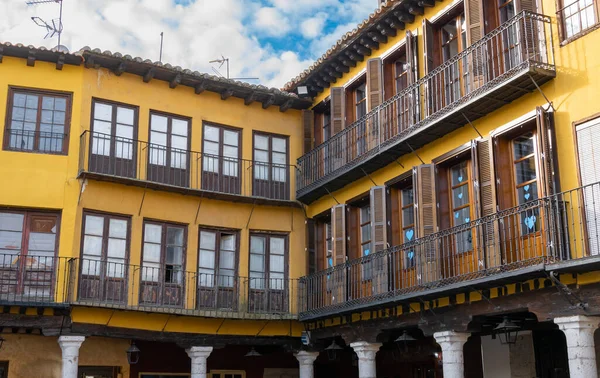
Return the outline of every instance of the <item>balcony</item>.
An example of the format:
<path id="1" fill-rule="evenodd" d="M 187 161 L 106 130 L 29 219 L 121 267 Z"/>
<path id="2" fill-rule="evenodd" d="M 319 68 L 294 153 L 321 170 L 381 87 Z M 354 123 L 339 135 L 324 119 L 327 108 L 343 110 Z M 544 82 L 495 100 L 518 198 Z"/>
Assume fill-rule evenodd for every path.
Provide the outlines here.
<path id="1" fill-rule="evenodd" d="M 360 178 L 433 141 L 513 101 L 555 77 L 555 72 L 551 27 L 551 19 L 544 15 L 522 12 L 410 86 L 299 159 L 297 165 L 297 199 L 305 203 L 309 203 Z"/>
<path id="2" fill-rule="evenodd" d="M 243 202 L 287 206 L 299 206 L 291 197 L 291 173 L 296 166 L 267 163 L 237 158 L 205 154 L 198 152 L 167 147 L 138 140 L 94 132 L 85 131 L 80 136 L 79 178 L 88 178 L 96 180 L 114 182 L 154 189 L 237 202 Z"/>
<path id="3" fill-rule="evenodd" d="M 243 319 L 297 319 L 296 302 L 291 300 L 297 296 L 297 279 L 272 279 L 222 275 L 202 274 L 195 272 L 178 270 L 172 267 L 160 268 L 88 259 L 70 259 L 69 264 L 69 300 L 71 305 L 196 316 Z"/>
<path id="4" fill-rule="evenodd" d="M 300 279 L 299 318 L 303 321 L 402 303 L 425 300 L 471 290 L 482 290 L 536 277 L 546 277 L 550 271 L 575 273 L 600 269 L 600 205 L 597 200 L 600 196 L 600 182 L 537 200 L 449 229 L 358 259 L 350 261 Z"/>

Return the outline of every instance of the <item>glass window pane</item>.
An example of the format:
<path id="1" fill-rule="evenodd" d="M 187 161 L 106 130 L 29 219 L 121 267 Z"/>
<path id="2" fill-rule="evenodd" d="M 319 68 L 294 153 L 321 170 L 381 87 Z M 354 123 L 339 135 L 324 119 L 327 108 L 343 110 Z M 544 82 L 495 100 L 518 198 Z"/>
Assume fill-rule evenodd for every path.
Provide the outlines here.
<path id="1" fill-rule="evenodd" d="M 38 95 L 27 94 L 26 97 L 26 102 L 25 106 L 28 108 L 33 109 L 38 109 L 39 97 Z"/>
<path id="2" fill-rule="evenodd" d="M 60 111 L 66 111 L 66 100 L 67 99 L 58 97 L 59 98 L 54 98 L 54 109 Z"/>
<path id="3" fill-rule="evenodd" d="M 268 163 L 269 161 L 269 157 L 267 152 L 265 151 L 260 151 L 256 150 L 254 156 L 254 160 L 258 162 Z"/>
<path id="4" fill-rule="evenodd" d="M 181 136 L 186 137 L 187 137 L 188 133 L 188 121 L 184 120 L 176 119 L 172 119 L 172 134 Z"/>
<path id="5" fill-rule="evenodd" d="M 96 133 L 103 133 L 101 134 L 111 135 L 111 124 L 110 122 L 102 121 L 95 120 L 93 126 L 93 131 Z M 109 140 L 107 140 L 107 145 L 109 142 Z M 97 136 L 100 137 L 104 137 L 102 136 Z"/>
<path id="6" fill-rule="evenodd" d="M 167 245 L 183 246 L 184 244 L 184 230 L 183 228 L 167 227 Z"/>
<path id="7" fill-rule="evenodd" d="M 26 109 L 25 112 L 25 121 L 28 122 L 36 122 L 37 120 L 37 110 L 35 109 Z"/>
<path id="8" fill-rule="evenodd" d="M 199 267 L 210 269 L 214 269 L 215 267 L 215 252 L 210 250 L 200 250 L 199 261 Z"/>
<path id="9" fill-rule="evenodd" d="M 254 146 L 256 149 L 267 150 L 268 150 L 268 136 L 256 135 L 254 137 Z"/>
<path id="10" fill-rule="evenodd" d="M 533 183 L 528 184 L 521 187 L 517 189 L 518 205 L 522 204 L 529 201 L 537 199 L 538 197 L 537 182 L 533 182 Z"/>
<path id="11" fill-rule="evenodd" d="M 179 265 L 181 265 L 183 261 L 183 248 L 181 247 L 172 246 L 168 246 L 166 252 L 166 264 Z"/>
<path id="12" fill-rule="evenodd" d="M 122 125 L 123 124 L 118 124 L 116 128 L 116 136 L 122 138 L 133 139 L 133 132 L 134 130 L 132 126 Z"/>
<path id="13" fill-rule="evenodd" d="M 92 235 L 102 236 L 103 234 L 104 222 L 104 218 L 102 217 L 90 215 L 86 215 L 85 220 L 85 234 Z"/>
<path id="14" fill-rule="evenodd" d="M 25 118 L 25 109 L 20 107 L 13 107 L 12 116 L 12 120 L 16 120 L 23 121 Z"/>
<path id="15" fill-rule="evenodd" d="M 13 102 L 14 106 L 25 107 L 26 101 L 26 95 L 21 93 L 15 93 L 13 98 Z"/>
<path id="16" fill-rule="evenodd" d="M 285 238 L 277 237 L 271 237 L 270 240 L 270 254 L 276 254 L 283 255 L 285 252 Z"/>
<path id="17" fill-rule="evenodd" d="M 265 288 L 266 286 L 264 273 L 256 272 L 252 272 L 251 270 L 250 275 L 250 288 L 253 289 L 261 290 Z"/>
<path id="18" fill-rule="evenodd" d="M 112 121 L 112 106 L 110 105 L 99 103 L 95 103 L 94 108 L 94 120 Z"/>
<path id="19" fill-rule="evenodd" d="M 120 239 L 109 238 L 108 242 L 107 251 L 107 256 L 111 258 L 115 258 L 122 259 L 124 263 L 126 255 L 126 240 Z"/>
<path id="20" fill-rule="evenodd" d="M 110 219 L 109 224 L 109 236 L 112 237 L 117 238 L 121 238 L 125 239 L 127 236 L 128 223 L 126 220 L 116 219 Z"/>
<path id="21" fill-rule="evenodd" d="M 452 190 L 453 203 L 452 204 L 454 208 L 463 206 L 464 205 L 469 204 L 469 186 L 467 185 L 463 185 L 453 189 Z"/>
<path id="22" fill-rule="evenodd" d="M 203 148 L 203 153 L 216 156 L 219 155 L 219 144 L 214 142 L 206 141 L 204 141 Z"/>
<path id="23" fill-rule="evenodd" d="M 279 164 L 283 165 L 287 164 L 287 156 L 283 153 L 275 153 L 275 151 L 272 155 L 272 163 L 275 164 Z"/>
<path id="24" fill-rule="evenodd" d="M 284 272 L 284 256 L 278 255 L 271 255 L 270 258 L 270 264 L 269 269 L 270 267 L 270 272 Z"/>
<path id="25" fill-rule="evenodd" d="M 120 107 L 117 107 L 117 123 L 128 125 L 132 126 L 134 123 L 134 110 L 130 108 L 126 108 L 122 107 L 118 106 Z"/>
<path id="26" fill-rule="evenodd" d="M 467 162 L 463 162 L 457 165 L 456 165 L 451 168 L 452 186 L 455 186 L 468 180 Z"/>
<path id="27" fill-rule="evenodd" d="M 171 138 L 171 147 L 175 149 L 185 150 L 188 148 L 187 137 L 177 136 L 173 135 Z"/>
<path id="28" fill-rule="evenodd" d="M 526 159 L 522 161 L 515 164 L 516 174 L 516 181 L 517 185 L 536 179 L 536 168 L 535 159 L 532 155 L 532 157 Z"/>
<path id="29" fill-rule="evenodd" d="M 0 213 L 0 230 L 20 231 L 24 230 L 23 229 L 24 214 L 6 213 Z"/>
<path id="30" fill-rule="evenodd" d="M 152 114 L 151 117 L 151 130 L 154 131 L 158 131 L 164 133 L 168 132 L 167 131 L 168 121 L 167 117 L 162 116 L 160 115 Z"/>
<path id="31" fill-rule="evenodd" d="M 251 241 L 250 252 L 254 254 L 264 254 L 265 252 L 265 238 L 260 236 L 251 236 Z"/>
<path id="32" fill-rule="evenodd" d="M 102 237 L 97 236 L 84 235 L 84 245 L 83 250 L 84 258 L 88 256 L 101 256 L 102 248 Z"/>
<path id="33" fill-rule="evenodd" d="M 283 138 L 272 137 L 272 150 L 276 152 L 279 152 L 285 154 L 287 150 L 287 140 Z"/>
<path id="34" fill-rule="evenodd" d="M 513 140 L 513 145 L 514 157 L 516 161 L 526 156 L 530 155 L 534 153 L 534 138 L 532 133 L 528 133 Z"/>
<path id="35" fill-rule="evenodd" d="M 161 251 L 160 245 L 148 243 L 144 243 L 143 258 L 143 260 L 144 264 L 149 262 L 152 263 L 159 263 L 160 261 L 160 249 Z"/>
<path id="36" fill-rule="evenodd" d="M 454 226 L 462 225 L 463 224 L 468 223 L 471 221 L 470 214 L 470 207 L 467 207 L 462 209 L 454 211 Z"/>
<path id="37" fill-rule="evenodd" d="M 162 226 L 153 224 L 147 224 L 149 223 L 145 224 L 144 237 L 144 241 L 149 242 L 157 243 L 161 243 L 162 237 L 161 232 L 162 234 Z"/>
<path id="38" fill-rule="evenodd" d="M 220 251 L 219 266 L 222 269 L 234 269 L 235 267 L 235 252 L 224 251 Z"/>
<path id="39" fill-rule="evenodd" d="M 402 212 L 402 223 L 403 227 L 406 227 L 410 225 L 414 224 L 414 209 L 413 205 L 403 209 Z"/>
<path id="40" fill-rule="evenodd" d="M 221 234 L 221 250 L 234 251 L 236 247 L 236 235 L 225 234 Z"/>
<path id="41" fill-rule="evenodd" d="M 220 129 L 216 127 L 205 125 L 204 130 L 204 140 L 207 141 L 219 142 L 220 140 Z"/>
<path id="42" fill-rule="evenodd" d="M 216 233 L 215 232 L 205 231 L 201 231 L 200 234 L 200 248 L 203 249 L 214 250 L 215 248 Z"/>
<path id="43" fill-rule="evenodd" d="M 365 207 L 360 208 L 360 221 L 361 223 L 370 222 L 370 208 L 369 206 L 365 206 Z"/>
<path id="44" fill-rule="evenodd" d="M 109 258 L 108 257 L 106 265 L 106 273 L 108 277 L 117 278 L 123 278 L 125 275 L 127 267 L 122 261 L 121 259 Z"/>
<path id="45" fill-rule="evenodd" d="M 224 140 L 224 144 L 232 146 L 238 146 L 239 144 L 239 132 L 236 132 L 228 130 L 224 130 L 223 133 Z"/>
<path id="46" fill-rule="evenodd" d="M 225 146 L 227 145 L 223 146 L 223 156 L 231 158 L 235 158 L 234 159 L 235 162 L 239 156 L 239 150 L 237 147 Z"/>
<path id="47" fill-rule="evenodd" d="M 13 250 L 17 252 L 20 252 L 22 245 L 22 232 L 14 231 L 8 231 L 0 230 L 0 248 L 3 250 Z M 8 253 L 3 251 L 2 253 Z"/>
<path id="48" fill-rule="evenodd" d="M 253 272 L 264 272 L 265 270 L 265 262 L 264 257 L 263 255 L 251 254 L 250 257 L 250 271 Z"/>

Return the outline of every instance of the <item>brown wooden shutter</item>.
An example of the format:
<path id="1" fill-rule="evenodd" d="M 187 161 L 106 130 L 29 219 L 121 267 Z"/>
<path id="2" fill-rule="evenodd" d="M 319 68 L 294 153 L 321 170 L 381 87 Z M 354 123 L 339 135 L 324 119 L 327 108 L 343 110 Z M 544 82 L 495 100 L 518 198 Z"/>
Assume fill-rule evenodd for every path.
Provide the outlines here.
<path id="1" fill-rule="evenodd" d="M 346 205 L 343 204 L 337 205 L 332 208 L 332 223 L 333 259 L 334 265 L 343 264 L 346 260 L 346 228 L 345 224 L 346 212 Z"/>
<path id="2" fill-rule="evenodd" d="M 478 175 L 476 189 L 478 189 L 478 196 L 476 193 L 476 198 L 479 203 L 479 217 L 486 217 L 495 214 L 498 210 L 498 206 L 496 194 L 496 186 L 493 142 L 491 136 L 482 140 L 476 142 L 476 151 L 475 155 L 477 160 Z M 501 246 L 499 238 L 499 221 L 487 221 L 481 229 L 482 234 L 480 240 L 482 240 L 485 253 L 485 268 L 498 266 L 502 263 Z"/>
<path id="3" fill-rule="evenodd" d="M 331 120 L 331 125 L 332 135 L 337 134 L 345 128 L 345 91 L 343 87 L 333 87 L 330 92 Z"/>
<path id="4" fill-rule="evenodd" d="M 483 11 L 483 5 L 480 0 L 465 0 L 464 4 L 465 8 L 465 12 L 467 28 L 467 42 L 469 46 L 481 39 L 484 33 L 483 22 L 484 18 Z"/>
<path id="5" fill-rule="evenodd" d="M 528 11 L 536 13 L 537 9 L 536 0 L 515 0 L 515 3 L 516 13 L 520 13 L 522 11 Z"/>
<path id="6" fill-rule="evenodd" d="M 537 139 L 538 145 L 540 168 L 540 184 L 542 191 L 542 196 L 548 196 L 556 193 L 560 191 L 560 184 L 558 178 L 558 164 L 556 152 L 554 145 L 555 134 L 554 133 L 554 120 L 552 112 L 547 112 L 541 107 L 536 107 L 536 116 L 538 137 Z"/>
<path id="7" fill-rule="evenodd" d="M 422 238 L 437 232 L 436 208 L 435 173 L 435 166 L 432 164 L 423 164 L 415 168 L 415 172 L 417 185 L 415 198 L 418 218 L 417 221 L 418 237 Z M 419 282 L 423 283 L 435 281 L 439 279 L 439 259 L 436 241 L 428 241 L 418 246 L 417 258 L 418 272 L 418 278 Z"/>
<path id="8" fill-rule="evenodd" d="M 425 75 L 431 72 L 434 68 L 434 50 L 435 46 L 434 35 L 434 31 L 432 23 L 428 19 L 423 19 L 423 29 L 424 51 L 425 71 Z"/>
<path id="9" fill-rule="evenodd" d="M 386 212 L 387 214 L 386 205 L 386 186 L 377 186 L 370 189 L 371 224 L 372 230 L 372 252 L 378 252 L 387 248 L 387 227 Z"/>
<path id="10" fill-rule="evenodd" d="M 374 58 L 367 61 L 367 82 L 368 104 L 368 111 L 372 110 L 379 106 L 383 101 L 383 79 L 382 58 Z"/>
<path id="11" fill-rule="evenodd" d="M 409 68 L 407 74 L 408 81 L 408 85 L 414 84 L 418 79 L 418 63 L 417 36 L 412 34 L 411 30 L 406 30 L 406 58 Z"/>
<path id="12" fill-rule="evenodd" d="M 326 225 L 322 222 L 316 222 L 315 227 L 316 234 L 315 237 L 315 249 L 317 257 L 316 260 L 316 267 L 317 271 L 321 271 L 326 269 L 327 267 L 326 261 L 327 257 L 327 253 L 326 248 L 327 242 L 325 239 L 326 234 L 325 229 Z"/>
<path id="13" fill-rule="evenodd" d="M 318 259 L 316 247 L 316 222 L 312 219 L 306 219 L 306 248 L 308 264 L 307 269 L 308 274 L 316 273 L 317 269 L 317 259 Z"/>
<path id="14" fill-rule="evenodd" d="M 361 245 L 360 224 L 360 208 L 353 206 L 346 206 L 346 219 L 345 217 L 347 242 L 346 247 L 346 255 L 349 260 L 360 258 L 362 255 Z"/>
<path id="15" fill-rule="evenodd" d="M 314 148 L 314 134 L 313 136 L 314 128 L 314 112 L 311 110 L 302 110 L 302 115 L 304 135 L 304 153 L 306 154 Z"/>
<path id="16" fill-rule="evenodd" d="M 321 113 L 315 113 L 314 122 L 314 133 L 313 131 L 314 139 L 314 146 L 317 146 L 323 143 L 323 133 L 324 119 L 324 115 Z"/>

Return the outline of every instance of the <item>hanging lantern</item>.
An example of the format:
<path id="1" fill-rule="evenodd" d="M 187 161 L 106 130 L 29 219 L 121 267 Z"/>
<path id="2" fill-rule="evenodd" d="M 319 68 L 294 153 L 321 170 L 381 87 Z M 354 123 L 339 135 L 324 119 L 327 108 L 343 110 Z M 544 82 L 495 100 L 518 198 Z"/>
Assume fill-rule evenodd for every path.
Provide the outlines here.
<path id="1" fill-rule="evenodd" d="M 245 357 L 259 357 L 263 355 L 258 352 L 258 350 L 257 352 L 253 346 L 249 352 L 245 354 Z"/>
<path id="2" fill-rule="evenodd" d="M 339 351 L 343 349 L 343 348 L 335 343 L 335 339 L 329 346 L 325 348 L 326 353 L 327 351 L 328 359 L 331 361 L 335 360 L 337 357 L 338 350 Z"/>
<path id="3" fill-rule="evenodd" d="M 139 361 L 141 351 L 140 350 L 135 344 L 136 343 L 132 341 L 130 347 L 126 350 L 128 363 L 131 365 L 137 364 Z"/>
<path id="4" fill-rule="evenodd" d="M 400 346 L 403 345 L 404 347 L 404 351 L 408 351 L 408 343 L 411 342 L 418 340 L 408 334 L 406 330 L 404 330 L 402 334 L 398 338 L 394 340 L 394 341 L 400 351 Z"/>
<path id="5" fill-rule="evenodd" d="M 513 322 L 507 317 L 504 317 L 503 321 L 496 326 L 494 330 L 498 335 L 500 339 L 501 344 L 515 344 L 517 340 L 518 333 L 521 328 Z"/>

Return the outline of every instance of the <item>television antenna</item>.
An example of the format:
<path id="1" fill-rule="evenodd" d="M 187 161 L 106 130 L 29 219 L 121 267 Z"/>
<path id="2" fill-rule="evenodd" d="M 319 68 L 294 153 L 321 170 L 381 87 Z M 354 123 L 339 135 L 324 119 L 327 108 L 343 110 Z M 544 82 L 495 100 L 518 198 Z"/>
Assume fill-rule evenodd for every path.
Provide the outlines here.
<path id="1" fill-rule="evenodd" d="M 46 4 L 52 3 L 59 4 L 59 19 L 53 19 L 49 22 L 45 21 L 39 17 L 31 17 L 32 21 L 37 25 L 46 29 L 47 33 L 44 37 L 44 39 L 51 38 L 57 35 L 58 37 L 58 46 L 62 45 L 61 44 L 61 35 L 63 30 L 62 17 L 63 4 L 63 0 L 31 0 L 26 2 L 27 5 L 31 5 Z"/>
<path id="2" fill-rule="evenodd" d="M 223 56 L 219 59 L 217 59 L 209 61 L 209 63 L 219 63 L 219 69 L 223 67 L 223 65 L 226 65 L 226 73 L 227 73 L 226 77 L 227 79 L 238 80 L 259 80 L 259 78 L 255 77 L 248 77 L 246 78 L 242 77 L 234 78 L 230 78 L 230 68 L 229 63 L 230 59 Z M 219 76 L 223 77 L 223 76 L 218 70 L 213 67 L 212 66 L 213 71 Z"/>

